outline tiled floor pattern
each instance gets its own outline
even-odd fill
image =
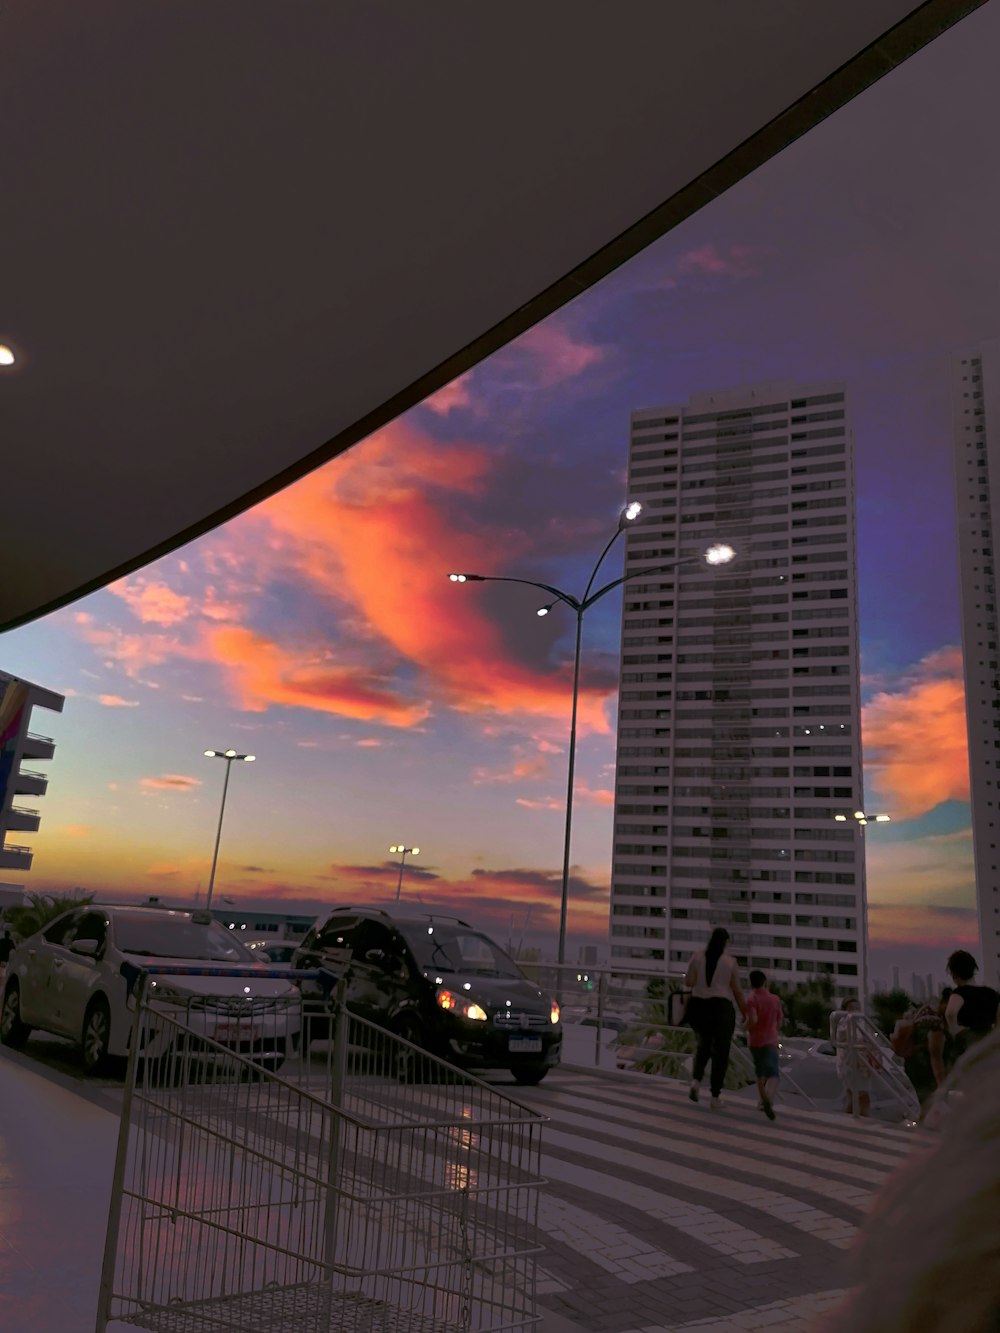
[[[732,1098],[720,1112],[690,1101],[677,1085],[628,1081],[562,1070],[521,1099],[552,1117],[543,1134],[543,1173],[550,1182],[541,1219],[547,1245],[539,1293],[546,1309],[587,1333],[675,1333],[689,1329],[726,1333],[765,1329],[804,1333],[844,1295],[846,1253],[876,1190],[911,1149],[913,1133],[874,1123],[786,1110],[771,1124],[747,1101]],[[581,1214],[562,1213],[555,1203],[573,1203]]]
[[[747,1333],[760,1328],[802,1333],[840,1297],[846,1280],[845,1254],[875,1190],[911,1148],[911,1135],[878,1124],[786,1111],[771,1125],[749,1103],[734,1098],[720,1113],[690,1102],[678,1086],[563,1070],[536,1089],[502,1088],[551,1117],[543,1133],[545,1187],[539,1211],[543,1242],[538,1293],[556,1328],[594,1333]],[[64,1070],[46,1072],[28,1055],[0,1055],[0,1328],[16,1333],[91,1333],[121,1090],[76,1079]]]

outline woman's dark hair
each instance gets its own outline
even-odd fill
[[[722,954],[729,940],[729,933],[723,927],[717,927],[712,933],[705,951],[705,972],[707,984],[711,985],[718,961]]]
[[[970,952],[963,950],[956,950],[949,957],[946,964],[949,974],[957,980],[965,981],[973,978],[978,969],[978,964]]]

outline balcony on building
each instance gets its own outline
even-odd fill
[[[29,833],[37,832],[40,824],[40,812],[26,807],[12,806],[9,811],[6,823],[7,828],[10,832]]]
[[[52,760],[55,753],[55,742],[50,738],[29,732],[24,737],[22,752],[22,758],[30,760]]]
[[[11,782],[15,796],[41,797],[47,793],[48,776],[31,770],[19,769],[12,777]]]
[[[5,844],[0,849],[0,870],[7,870],[26,871],[30,869],[33,855],[32,851],[29,847],[12,844]]]

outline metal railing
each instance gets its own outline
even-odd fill
[[[626,1069],[676,1079],[687,1078],[698,1038],[690,1028],[672,1021],[670,994],[682,990],[682,974],[640,968],[522,963],[522,968],[539,986],[558,994],[562,1005],[564,1062],[608,1069]],[[907,1121],[919,1117],[919,1099],[887,1040],[865,1014],[843,1015],[856,1020],[848,1039],[854,1051],[863,1052],[870,1081],[881,1111]],[[797,1038],[783,1044],[781,1076],[783,1086],[811,1110],[835,1110],[844,1102],[835,1078],[832,1052],[827,1057],[837,1096],[832,1099],[806,1087],[806,1073],[796,1070],[797,1044],[809,1039]],[[737,1030],[732,1049],[729,1089],[747,1087],[756,1080],[744,1036]],[[825,1035],[813,1038],[817,1046],[826,1041]]]
[[[873,1086],[898,1104],[904,1119],[917,1121],[921,1113],[919,1098],[886,1037],[866,1015],[860,1012],[834,1011],[830,1021],[830,1040],[837,1049],[850,1085],[859,1095],[852,1095],[852,1114],[861,1116],[860,1094]]]
[[[101,1286],[97,1333],[116,1320],[161,1333],[274,1333],[468,1333],[522,1329],[535,1324],[535,1275],[542,1116],[387,1031],[349,1012],[338,997],[325,1055],[288,1062],[301,1034],[301,996],[241,1002],[203,995],[161,1000],[144,975],[139,983]],[[269,976],[316,979],[318,974],[270,972]],[[149,969],[176,977],[185,968]]]

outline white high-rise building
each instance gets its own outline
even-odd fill
[[[994,555],[1000,522],[1000,340],[992,340],[953,358],[954,466],[961,589],[961,623],[969,749],[973,839],[983,982],[1000,987],[1000,858],[998,852],[1000,817],[1000,643]]]
[[[715,925],[726,925],[742,967],[761,967],[776,983],[793,984],[826,973],[842,996],[863,990],[866,967],[866,893],[862,834],[852,814],[863,809],[859,693],[853,440],[844,385],[775,383],[696,395],[687,405],[644,409],[632,413],[628,497],[644,502],[643,516],[627,532],[620,689],[611,915],[611,961],[677,973]],[[738,551],[734,563],[713,569],[699,562],[669,573],[661,570],[721,539]]]

